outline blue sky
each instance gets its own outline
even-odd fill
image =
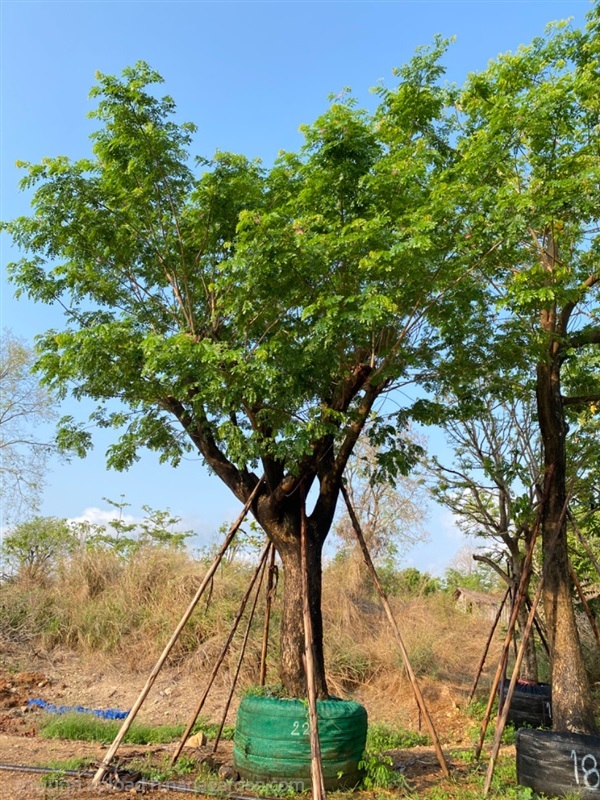
[[[491,57],[531,40],[550,20],[571,17],[581,26],[590,4],[585,0],[426,0],[378,2],[308,2],[226,2],[123,0],[1,0],[0,65],[1,71],[0,146],[2,163],[0,219],[28,213],[28,197],[17,190],[19,171],[13,166],[17,159],[36,162],[45,156],[64,155],[76,158],[90,153],[88,137],[94,126],[85,116],[91,107],[88,95],[96,71],[116,73],[139,60],[145,60],[165,78],[164,91],[175,98],[180,118],[196,122],[195,153],[209,156],[217,149],[241,152],[271,162],[280,149],[296,149],[300,143],[299,125],[311,122],[327,108],[327,96],[349,85],[362,105],[375,103],[368,89],[382,80],[392,84],[392,68],[406,61],[418,45],[429,43],[436,33],[457,37],[446,58],[449,80],[461,82],[468,72],[483,68]],[[94,452],[85,461],[53,465],[45,494],[42,513],[76,518],[89,508],[108,509],[102,498],[126,496],[135,515],[143,504],[170,509],[198,531],[203,542],[215,532],[220,523],[237,515],[238,503],[196,460],[183,463],[177,470],[159,464],[151,454],[125,474],[105,471],[103,452],[110,440],[99,434]],[[0,260],[2,267],[1,324],[30,341],[46,328],[60,325],[60,315],[53,309],[15,300],[4,276],[4,266],[17,255],[6,238],[2,238]],[[406,563],[440,572],[462,543],[445,511],[433,507],[428,521],[431,543],[411,551]],[[88,409],[68,402],[62,411],[85,417]],[[432,447],[439,447],[439,436],[432,435]]]

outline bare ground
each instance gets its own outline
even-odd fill
[[[85,707],[130,709],[147,677],[147,670],[128,672],[106,659],[83,660],[70,652],[32,653],[14,647],[0,658],[0,765],[44,766],[76,757],[102,761],[107,746],[94,743],[47,740],[38,735],[39,725],[45,717],[45,713],[27,706],[27,700],[38,697],[57,705],[81,705]],[[204,684],[197,674],[190,674],[189,665],[164,669],[158,677],[150,695],[139,714],[139,720],[151,724],[171,724],[187,722]],[[360,687],[354,696],[365,704],[373,720],[416,730],[423,725],[409,687],[397,673],[391,677],[380,676],[376,685]],[[471,746],[467,731],[474,723],[463,711],[465,687],[423,679],[422,684],[427,702],[444,747]],[[114,788],[91,789],[89,778],[65,778],[66,785],[44,785],[40,775],[0,770],[0,800],[31,800],[35,798],[91,798],[116,796]],[[432,747],[393,752],[394,763],[419,791],[443,782]],[[150,753],[157,761],[164,760],[175,746],[121,746],[117,759],[125,766],[131,758]],[[212,721],[219,721],[228,691],[226,674],[209,696],[204,716]],[[160,790],[144,792],[144,797],[183,798],[185,794]],[[231,763],[231,743],[224,742],[217,757],[220,763]],[[200,760],[212,748],[206,747],[189,753]],[[455,764],[455,777],[464,767]],[[231,710],[228,721],[233,722],[235,709]]]

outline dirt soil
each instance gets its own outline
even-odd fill
[[[63,777],[61,785],[42,783],[42,775],[4,770],[1,765],[45,766],[73,758],[87,758],[96,763],[101,762],[107,747],[96,743],[45,740],[38,735],[39,726],[48,714],[27,704],[31,699],[39,698],[55,705],[130,709],[147,677],[147,670],[136,673],[125,672],[107,661],[85,662],[70,653],[33,654],[5,651],[0,660],[0,800],[31,800],[35,798],[87,798],[137,795],[135,788],[117,793],[113,787],[91,788],[89,777]],[[186,722],[203,686],[198,676],[190,674],[189,667],[171,668],[162,671],[138,717],[139,721],[154,724],[172,724]],[[473,724],[460,707],[460,694],[445,686],[424,685],[425,695],[444,747],[471,744],[465,732]],[[383,701],[379,700],[383,713],[377,713],[378,698],[369,695],[368,686],[357,698],[366,704],[372,719],[409,727],[418,728],[418,713],[407,687],[389,686]],[[433,748],[416,748],[392,753],[394,764],[418,791],[440,783],[442,778]],[[146,755],[163,764],[176,745],[158,746],[121,746],[116,760],[124,770],[131,759]],[[219,720],[228,690],[226,678],[222,685],[214,686],[203,715],[212,721]],[[151,798],[183,798],[186,794],[162,790],[144,791],[143,796]],[[231,743],[222,742],[216,766],[231,764]],[[211,751],[210,742],[207,747],[188,751],[187,755],[198,759],[199,766]],[[235,709],[231,709],[227,722],[234,722]],[[390,695],[399,699],[390,704]],[[455,764],[455,771],[463,769],[460,764]]]

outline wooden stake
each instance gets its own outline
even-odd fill
[[[493,637],[501,617],[504,606],[508,598],[510,591],[510,585],[506,591],[499,607],[491,628],[482,656],[479,663],[473,684],[468,698],[467,703],[471,702],[475,693],[491,644]]]
[[[112,760],[154,683],[156,678],[178,638],[185,625],[188,621],[223,557],[245,517],[263,482],[263,478],[261,478],[250,495],[239,516],[230,529],[220,549],[208,570],[201,584],[151,672],[142,690],[101,763],[93,778],[92,785],[98,786],[105,775]]]
[[[595,619],[587,600],[584,594],[583,589],[573,567],[572,563],[569,559],[569,568],[571,576],[583,606],[597,643],[600,647],[600,633],[596,624]]]
[[[538,604],[541,597],[544,581],[544,577],[542,576],[532,603],[525,628],[522,634],[520,645],[515,662],[511,679],[496,725],[496,729],[483,791],[484,797],[488,794],[500,747],[501,741],[518,677],[526,646],[530,636]]]
[[[326,800],[318,726],[317,703],[314,669],[314,643],[309,601],[307,555],[305,498],[303,494],[301,501],[301,558],[302,592],[305,645],[304,663],[307,685],[309,716],[311,756],[311,775],[313,800]]]
[[[534,620],[534,626],[546,653],[549,657],[550,653],[549,647],[542,623],[540,619],[539,614],[536,613]],[[528,612],[531,607],[531,601],[527,594],[525,600],[527,607]]]
[[[395,635],[397,643],[401,653],[406,671],[413,689],[416,701],[425,721],[429,733],[431,737],[438,760],[445,777],[449,777],[449,770],[438,737],[410,662],[409,657],[386,594],[378,576],[367,546],[359,523],[345,486],[343,484],[341,489],[353,527],[359,542],[365,562],[380,596],[381,602]]]
[[[258,577],[264,566],[271,545],[269,541],[263,551],[257,567],[254,572],[247,590],[242,599],[230,631],[209,677],[207,685],[203,694],[196,708],[189,721],[185,731],[171,759],[171,766],[175,765],[181,752],[202,709],[221,665],[228,651],[229,647],[241,620],[248,600]]]
[[[277,568],[275,565],[276,551],[274,546],[271,551],[271,556],[268,573],[266,590],[265,605],[265,611],[261,657],[259,681],[259,686],[264,686],[266,682],[267,666],[267,658],[271,608],[276,586],[276,578]]]
[[[213,748],[213,755],[217,751],[228,712],[239,676],[244,657],[257,604],[264,577],[267,562],[266,558],[262,565],[254,600],[249,613],[246,629],[244,636],[229,695],[225,705],[220,725]],[[274,550],[273,544],[270,544],[270,552]]]

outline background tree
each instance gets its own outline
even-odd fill
[[[422,478],[413,474],[404,476],[400,474],[392,483],[378,479],[380,451],[364,436],[359,440],[345,470],[347,491],[360,523],[362,531],[374,561],[387,577],[396,572],[401,559],[412,546],[427,539],[427,533],[423,525],[426,515],[427,497]],[[354,579],[348,576],[349,581],[357,592],[371,591],[372,583],[350,519],[346,510],[336,523],[334,530],[342,545],[337,557],[343,560]],[[421,454],[422,447],[413,436],[407,437],[406,448]]]
[[[18,524],[3,536],[0,551],[10,571],[30,580],[39,581],[47,577],[61,557],[71,554],[79,544],[78,537],[67,520],[53,517],[35,517]]]
[[[48,390],[40,385],[39,380],[31,372],[35,359],[32,350],[9,330],[3,329],[0,347],[0,474],[0,506],[3,523],[8,524],[26,515],[34,513],[38,507],[52,444],[39,436],[39,427],[55,418],[52,397]]]
[[[525,557],[529,549],[543,493],[541,451],[539,432],[531,403],[522,402],[516,397],[503,400],[486,395],[485,387],[480,385],[476,401],[470,403],[467,417],[461,417],[459,398],[448,396],[444,397],[444,405],[452,410],[444,422],[444,428],[452,459],[431,459],[429,463],[433,493],[438,502],[450,509],[460,529],[468,536],[479,538],[482,543],[482,551],[472,551],[472,558],[491,568],[511,590],[514,598],[521,579]],[[521,671],[521,678],[536,681],[538,677],[536,652],[533,638],[529,638]],[[518,626],[522,631],[527,623],[528,610],[523,604],[518,617]],[[448,572],[445,581],[453,585],[460,580],[459,575]],[[464,588],[476,588],[466,582]]]
[[[19,290],[44,303],[60,302],[65,309],[66,328],[47,332],[39,344],[39,368],[48,387],[97,401],[94,422],[120,430],[117,442],[108,450],[108,465],[123,470],[134,464],[139,447],[150,448],[175,465],[187,450],[195,450],[241,502],[246,500],[259,481],[258,468],[266,476],[251,510],[278,550],[284,574],[280,678],[289,695],[305,695],[299,530],[305,500],[314,486],[315,500],[307,515],[307,553],[318,694],[327,695],[322,647],[321,551],[334,517],[343,472],[368,419],[372,438],[386,452],[381,467],[387,477],[407,470],[412,459],[401,441],[406,417],[381,414],[381,400],[400,385],[414,380],[433,358],[439,320],[469,312],[462,265],[454,256],[445,207],[431,202],[432,187],[446,157],[435,123],[446,94],[434,85],[442,71],[436,62],[445,45],[439,41],[431,53],[423,52],[398,72],[398,88],[380,91],[380,106],[372,115],[357,109],[351,99],[342,99],[304,131],[305,143],[299,154],[283,153],[270,170],[241,156],[221,153],[191,169],[188,153],[194,126],[175,123],[172,98],[157,99],[148,87],[162,79],[142,62],[119,78],[101,75],[91,95],[98,100],[92,158],[73,162],[61,157],[26,166],[23,189],[33,189],[33,214],[6,225],[26,256],[9,268]],[[62,421],[59,441],[84,453],[91,438],[69,419]]]
[[[474,558],[477,552],[472,546],[465,545],[458,550],[444,574],[444,588],[451,593],[456,589],[461,588],[483,593],[488,593],[497,591],[500,585],[498,573],[487,562],[477,562]]]

